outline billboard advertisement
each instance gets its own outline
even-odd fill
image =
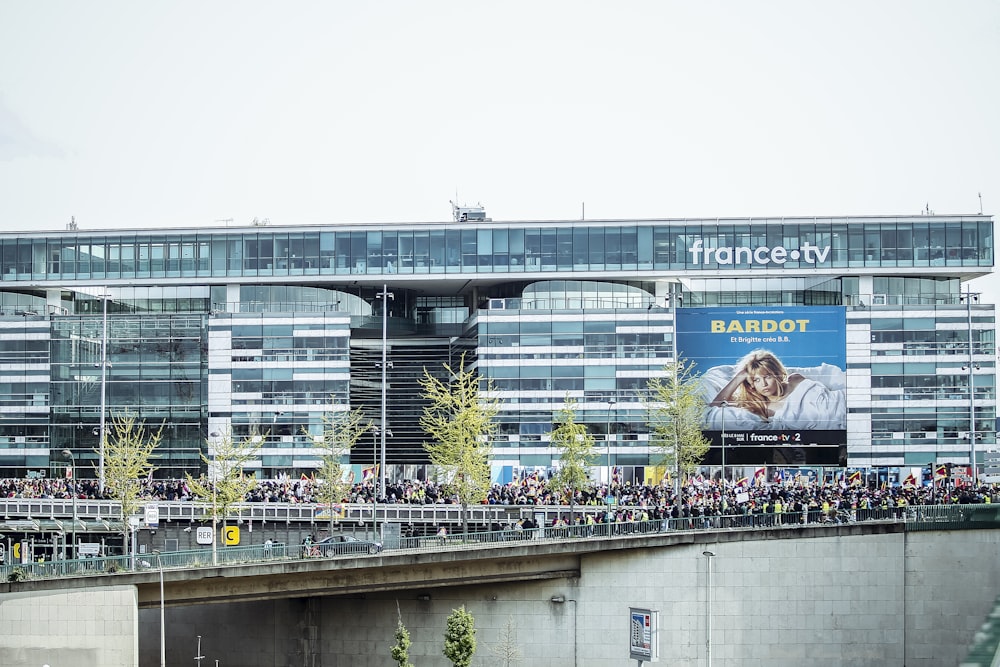
[[[722,457],[721,447],[725,447],[725,461],[731,464],[846,465],[846,313],[844,307],[828,306],[681,308],[676,311],[677,355],[690,365],[692,375],[697,379],[706,406],[703,429],[714,445],[705,463],[718,464]]]

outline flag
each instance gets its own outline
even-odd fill
[[[754,475],[754,486],[760,486],[764,484],[766,480],[766,468],[762,467],[756,469]]]
[[[857,470],[850,475],[848,479],[849,485],[854,486],[860,486],[862,483],[862,478],[861,471]]]
[[[377,474],[378,469],[378,465],[362,468],[362,482],[368,481],[370,478],[374,478]]]
[[[782,486],[784,482],[784,472],[782,469],[778,469],[774,476],[774,482]]]
[[[300,477],[301,482],[302,481],[305,481],[309,479],[305,473],[302,473]]]
[[[947,466],[944,464],[938,464],[935,469],[934,476],[935,480],[941,479],[945,479],[947,476]]]
[[[735,487],[741,487],[748,486],[749,482],[748,478],[745,476],[736,481]]]
[[[911,471],[904,480],[902,486],[905,488],[913,488],[917,486],[917,481],[915,476]]]
[[[67,466],[65,470],[65,477],[68,481],[69,480],[73,479],[73,471],[72,466]]]

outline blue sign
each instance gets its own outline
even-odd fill
[[[725,448],[750,446],[773,447],[846,444],[846,315],[844,307],[823,306],[749,307],[687,308],[677,309],[677,348],[679,357],[690,366],[692,375],[698,378],[705,405],[704,426],[707,437]],[[787,457],[770,455],[752,462],[803,464],[791,450]]]

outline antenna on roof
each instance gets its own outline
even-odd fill
[[[71,220],[70,221],[67,225],[67,229],[73,231],[77,230],[78,226],[75,220],[75,216],[71,216]]]
[[[982,201],[982,197],[981,192],[978,193],[979,203],[979,214],[982,215],[983,213]]]

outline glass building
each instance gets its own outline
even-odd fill
[[[996,440],[994,307],[967,289],[967,281],[991,272],[994,263],[993,218],[981,215],[814,218],[606,220],[495,222],[478,209],[456,209],[455,220],[441,223],[107,231],[2,232],[0,238],[0,461],[3,476],[60,473],[64,449],[72,450],[82,477],[95,475],[100,430],[113,415],[130,411],[152,429],[163,427],[156,476],[169,478],[202,471],[201,455],[220,434],[267,433],[257,464],[260,477],[308,474],[319,464],[314,442],[328,413],[360,407],[382,431],[357,445],[349,462],[358,472],[378,458],[385,433],[385,470],[392,479],[425,475],[419,378],[465,357],[500,390],[503,401],[493,465],[498,481],[527,468],[549,468],[555,457],[548,443],[554,415],[569,397],[598,441],[600,477],[617,470],[635,479],[649,479],[658,456],[647,427],[646,385],[676,358],[698,359],[703,370],[745,345],[781,346],[794,338],[803,376],[820,367],[841,371],[827,390],[844,419],[803,425],[735,412],[735,400],[705,425],[714,445],[705,463],[834,465],[904,467],[949,462],[967,465],[974,452],[981,467]],[[711,333],[723,333],[726,345],[702,347]],[[796,338],[816,320],[826,333]],[[780,442],[791,433],[795,455]]]

